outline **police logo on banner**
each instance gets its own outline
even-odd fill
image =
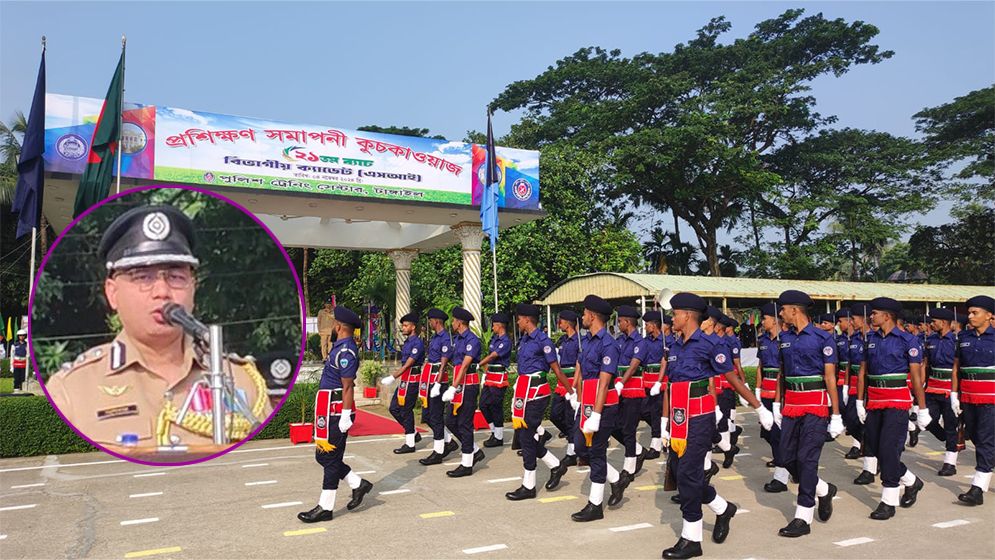
[[[532,196],[533,188],[530,182],[524,178],[518,178],[512,185],[512,192],[517,199],[523,201],[529,200]]]
[[[87,146],[87,142],[81,136],[74,134],[66,134],[58,139],[56,143],[56,149],[60,156],[69,160],[78,160],[83,158],[88,153]]]
[[[685,409],[681,408],[675,408],[673,412],[673,421],[675,425],[683,425],[686,420],[686,414]]]
[[[524,406],[524,400],[521,398],[516,398],[514,404],[515,409],[520,410],[525,407]]]

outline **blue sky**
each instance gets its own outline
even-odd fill
[[[746,35],[758,21],[775,16],[792,7],[804,7],[806,12],[869,22],[881,28],[876,43],[897,53],[883,64],[859,67],[841,78],[821,78],[812,85],[820,113],[839,116],[838,125],[914,135],[911,115],[924,107],[937,105],[995,82],[995,4],[988,2],[794,2],[637,2],[633,3],[571,2],[423,2],[309,3],[0,2],[0,118],[9,119],[16,109],[27,112],[36,75],[40,35],[48,36],[48,91],[94,97],[104,96],[120,50],[120,35],[128,35],[126,100],[277,120],[353,128],[368,124],[421,126],[452,139],[461,139],[467,129],[485,129],[485,105],[513,81],[532,78],[558,59],[590,44],[622,50],[625,55],[663,51],[690,38],[711,17],[724,14],[734,25],[729,37]],[[921,221],[934,224],[946,222],[950,205],[943,204]],[[516,116],[500,113],[494,118],[495,134],[506,133]]]

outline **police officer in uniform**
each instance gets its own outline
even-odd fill
[[[571,397],[575,403],[577,396],[574,390],[575,379],[579,374],[576,369],[579,348],[578,344],[579,334],[576,329],[578,325],[578,318],[575,312],[565,309],[558,314],[558,327],[564,334],[557,340],[557,348],[558,360],[561,370],[568,379],[568,383],[559,382],[551,399],[551,407],[550,418],[553,423],[567,439],[566,453],[560,464],[568,467],[577,465],[578,461],[575,449],[574,422],[574,409],[571,404]]]
[[[433,452],[418,461],[424,466],[441,464],[445,458],[458,447],[444,421],[445,407],[441,397],[442,392],[448,388],[448,375],[447,366],[452,357],[454,344],[451,336],[445,325],[448,315],[440,309],[432,308],[427,312],[429,328],[433,331],[419,383],[419,397],[422,401],[423,409],[427,408],[427,422],[433,433]],[[430,379],[429,374],[436,376],[436,382]]]
[[[459,440],[462,449],[461,464],[455,469],[447,471],[446,475],[454,478],[473,475],[473,465],[484,459],[484,453],[477,446],[473,438],[473,420],[480,388],[479,383],[478,365],[481,349],[479,337],[470,330],[469,323],[476,320],[469,311],[457,306],[453,311],[453,327],[457,333],[453,340],[453,348],[452,360],[454,367],[452,384],[442,395],[443,402],[449,403],[446,415],[446,424],[449,429]]]
[[[732,387],[723,372],[715,372],[714,388],[716,395],[716,418],[719,441],[713,451],[725,454],[722,464],[723,468],[731,468],[735,455],[741,450],[732,444],[731,435],[733,430],[732,413],[736,406],[736,397]],[[706,306],[706,317],[699,326],[703,335],[711,340],[716,347],[722,354],[722,363],[728,363],[730,370],[736,375],[735,367],[731,349],[726,342],[725,337],[718,334],[721,329],[724,333],[724,328],[721,323],[724,314],[713,306]],[[704,469],[712,472],[713,466],[710,454],[706,454]]]
[[[988,491],[995,462],[995,327],[991,325],[995,312],[995,299],[984,294],[967,299],[968,314],[967,319],[968,327],[960,333],[957,357],[954,368],[953,387],[950,398],[955,415],[962,412],[967,436],[973,441],[976,449],[976,466],[970,490],[957,496],[960,502],[973,506],[983,504],[983,494]]]
[[[781,367],[780,336],[781,330],[774,304],[770,303],[761,307],[763,333],[758,337],[758,362],[755,395],[767,410],[772,410],[781,403],[774,404],[778,390],[778,377]],[[765,492],[776,493],[788,491],[789,474],[781,457],[780,445],[781,429],[776,423],[769,430],[761,426],[761,437],[770,445],[772,454],[773,478],[763,486]]]
[[[744,384],[746,383],[745,374],[741,362],[741,357],[742,343],[735,329],[739,327],[739,322],[724,313],[720,320],[722,326],[722,330],[717,330],[717,334],[720,334],[730,351],[734,367],[734,371]],[[742,427],[736,424],[737,413],[735,405],[729,412],[730,432],[730,442],[731,446],[736,446],[738,442],[738,438],[742,431]],[[747,402],[740,396],[739,401],[743,406],[747,406]]]
[[[198,259],[194,256],[195,238],[193,223],[183,212],[171,206],[136,206],[116,218],[104,233],[98,247],[98,257],[105,266],[104,294],[111,309],[119,316],[123,328],[112,342],[89,349],[45,382],[47,392],[58,409],[83,435],[100,444],[142,448],[187,445],[213,445],[212,414],[209,389],[200,383],[209,369],[208,357],[180,327],[170,324],[161,311],[167,303],[175,303],[190,312],[194,307]],[[245,439],[272,411],[264,380],[252,361],[229,356],[225,360],[225,370],[231,369],[237,411],[230,416],[229,432],[233,441]]]
[[[28,332],[24,329],[19,329],[16,333],[16,339],[11,345],[11,361],[10,363],[13,375],[13,388],[15,393],[21,392],[23,384],[25,380],[28,356],[26,339]]]
[[[665,354],[667,346],[666,340],[662,330],[663,326],[663,316],[661,310],[647,311],[642,317],[647,333],[644,340],[646,344],[645,355],[642,360],[643,374],[643,385],[646,396],[643,402],[640,419],[650,426],[651,435],[650,446],[642,453],[645,459],[656,459],[660,457],[663,445],[662,432],[666,428],[663,413],[663,389],[666,382]]]
[[[396,454],[406,454],[416,452],[415,445],[421,438],[415,428],[414,406],[417,399],[420,372],[425,359],[425,345],[418,332],[419,317],[415,311],[400,317],[401,332],[406,338],[401,350],[401,366],[397,371],[382,378],[381,383],[388,388],[396,379],[400,378],[400,383],[392,398],[389,411],[405,431],[405,443],[400,447],[392,451]]]
[[[866,394],[866,402],[857,399],[857,413],[864,425],[864,454],[876,457],[880,465],[883,489],[882,500],[869,517],[876,520],[887,520],[894,516],[896,506],[911,507],[915,502],[924,483],[900,461],[906,435],[909,411],[914,396],[920,407],[917,420],[920,427],[925,427],[931,419],[925,402],[921,379],[922,352],[914,336],[897,328],[896,321],[902,310],[901,304],[892,298],[880,297],[870,301],[872,330],[868,336],[866,353],[858,388],[858,396]],[[904,486],[906,490],[899,501],[900,486]]]
[[[777,534],[786,537],[799,537],[810,533],[817,497],[819,520],[828,521],[833,511],[832,501],[838,487],[821,479],[818,473],[819,460],[827,431],[833,439],[844,431],[836,389],[836,341],[832,334],[815,327],[809,320],[808,311],[813,303],[808,294],[797,290],[787,290],[778,297],[781,317],[792,327],[792,332],[781,337],[781,378],[784,388],[783,394],[779,389],[774,411],[775,423],[781,424],[780,455],[788,470],[800,483],[794,519]]]
[[[850,306],[850,317],[851,333],[848,354],[848,364],[849,372],[846,384],[843,388],[843,401],[844,405],[843,416],[844,424],[852,440],[852,446],[845,455],[845,459],[851,460],[862,458],[863,468],[859,476],[854,480],[854,484],[868,484],[873,481],[877,471],[877,458],[862,454],[863,425],[857,413],[856,403],[858,399],[858,382],[865,359],[865,350],[867,335],[870,330],[869,323],[870,307],[865,303],[859,303]]]
[[[716,515],[712,538],[715,543],[723,543],[728,535],[730,522],[738,507],[718,496],[713,487],[705,482],[703,466],[705,457],[711,448],[719,413],[715,404],[714,389],[710,380],[718,374],[725,374],[737,392],[745,397],[756,410],[761,424],[768,429],[773,425],[773,417],[733,373],[732,365],[720,342],[701,333],[698,326],[708,307],[702,297],[689,293],[677,293],[670,301],[674,309],[673,326],[680,334],[671,348],[668,360],[668,390],[666,402],[670,424],[670,459],[675,468],[683,521],[681,536],[675,545],[663,551],[663,558],[690,558],[702,555],[702,504],[706,504]]]
[[[498,447],[503,446],[504,424],[504,399],[508,384],[507,370],[510,362],[512,343],[507,334],[507,328],[510,321],[508,313],[494,313],[491,317],[493,335],[489,343],[489,354],[480,361],[479,368],[484,372],[484,384],[481,389],[479,407],[492,432],[491,436],[483,443],[484,447]]]
[[[949,325],[954,315],[950,309],[936,308],[929,312],[928,317],[932,321],[933,333],[927,336],[925,345],[926,355],[926,404],[933,421],[925,428],[945,445],[944,463],[938,473],[939,477],[956,475],[959,418],[952,409],[950,396],[952,384],[952,372],[957,349],[955,336]]]
[[[352,497],[346,508],[351,511],[360,505],[365,495],[372,490],[373,485],[355,473],[343,460],[349,430],[355,421],[354,398],[355,377],[359,367],[358,349],[352,335],[354,329],[361,328],[362,321],[355,313],[343,306],[336,306],[334,314],[337,339],[331,348],[320,379],[315,408],[315,426],[316,460],[323,468],[322,490],[317,505],[310,511],[298,513],[298,519],[306,523],[332,520],[334,503],[339,481],[344,479],[352,490]]]
[[[617,426],[612,435],[624,446],[624,461],[620,479],[622,488],[627,487],[641,469],[644,458],[642,448],[637,439],[637,430],[645,397],[645,391],[642,380],[642,361],[645,357],[647,344],[639,331],[638,322],[640,315],[636,309],[630,306],[622,305],[617,308],[618,323],[621,333],[617,339],[619,346],[618,374],[614,386],[621,399],[619,404]]]

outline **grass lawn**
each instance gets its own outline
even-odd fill
[[[0,393],[9,393],[13,391],[13,378],[0,378]]]

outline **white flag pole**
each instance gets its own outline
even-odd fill
[[[121,189],[121,175],[123,147],[122,142],[123,123],[124,101],[124,89],[125,68],[126,64],[124,61],[126,49],[126,36],[122,35],[122,65],[121,88],[120,96],[121,102],[121,110],[119,114],[119,127],[118,132],[117,155],[116,193],[119,194]]]

